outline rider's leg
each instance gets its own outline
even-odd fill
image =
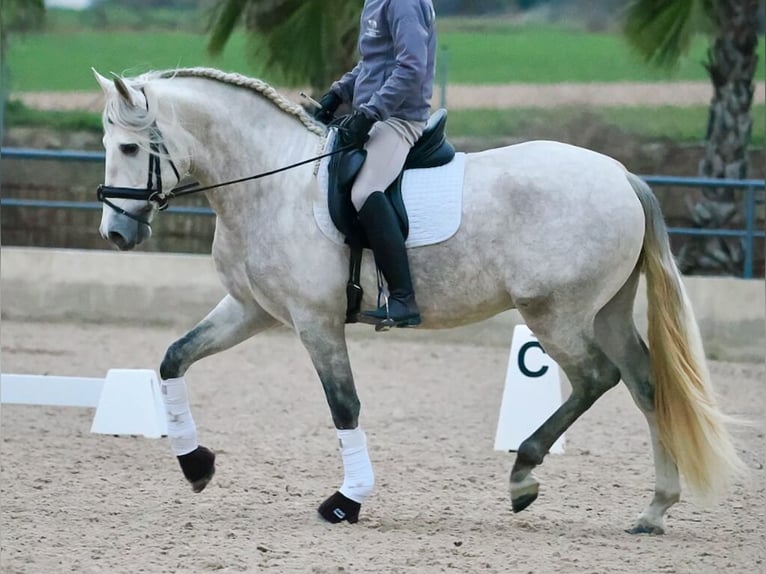
[[[366,159],[354,182],[351,193],[351,199],[357,212],[361,210],[369,196],[376,191],[384,191],[397,177],[401,171],[410,149],[419,138],[425,126],[424,122],[411,122],[392,118],[384,122],[376,122],[370,132],[370,137],[364,147],[367,153]]]
[[[376,123],[365,146],[367,158],[352,188],[352,201],[359,214],[359,220],[375,256],[376,262],[387,282],[389,291],[388,305],[372,311],[363,312],[360,316],[360,321],[377,325],[386,320],[390,325],[413,326],[420,324],[420,314],[415,301],[405,243],[394,210],[382,192],[400,173],[410,149],[422,132],[424,124],[420,122],[407,122],[395,119]]]
[[[387,326],[415,326],[421,323],[419,308],[416,303],[410,272],[405,242],[394,210],[387,198],[379,191],[370,195],[359,213],[359,219],[375,255],[376,264],[387,281],[389,293],[387,304],[370,311],[363,311],[359,317],[360,322],[378,325],[385,321]]]

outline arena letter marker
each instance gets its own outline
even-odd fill
[[[495,441],[494,449],[502,451],[517,451],[521,442],[527,438],[562,404],[562,397],[560,368],[544,350],[531,331],[526,325],[517,325],[514,329],[510,354]],[[565,440],[563,434],[550,449],[550,453],[563,453]]]

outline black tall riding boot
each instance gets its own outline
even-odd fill
[[[388,200],[382,192],[374,192],[368,198],[358,214],[359,222],[364,230],[375,257],[377,265],[387,282],[389,291],[388,306],[384,305],[373,311],[365,311],[360,314],[359,322],[375,324],[378,330],[394,326],[401,327],[409,327],[419,325],[421,321],[420,313],[415,300],[404,237],[399,226],[396,214]]]

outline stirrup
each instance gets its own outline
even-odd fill
[[[395,327],[400,328],[404,328],[415,327],[421,324],[422,320],[419,314],[406,317],[402,319],[396,319],[392,317],[378,318],[367,315],[366,316],[363,311],[358,318],[359,323],[374,325],[376,332],[385,332]]]
[[[387,331],[394,327],[404,328],[417,326],[421,324],[422,320],[419,312],[416,312],[405,315],[400,318],[392,317],[390,312],[389,297],[384,296],[384,302],[376,309],[372,311],[364,311],[359,314],[358,321],[365,324],[370,324],[375,326],[375,331],[380,332]]]
[[[404,328],[409,327],[415,327],[421,324],[421,317],[416,305],[414,305],[415,310],[413,313],[408,304],[397,297],[392,297],[396,301],[404,307],[405,313],[401,318],[392,317],[389,302],[392,298],[386,288],[384,282],[384,278],[380,268],[376,266],[376,271],[378,288],[377,309],[370,311],[363,311],[358,314],[357,321],[361,323],[375,325],[375,332],[384,332],[389,330],[394,327]]]
[[[384,319],[375,325],[375,332],[382,332],[389,331],[392,327],[401,328],[408,328],[415,327],[421,324],[422,320],[419,314],[408,318],[400,320],[396,320],[391,317]]]

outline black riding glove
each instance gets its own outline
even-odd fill
[[[342,102],[341,98],[333,91],[328,91],[319,101],[320,107],[316,109],[313,116],[316,120],[328,125],[333,121],[335,112],[341,104]]]
[[[339,131],[343,145],[352,145],[361,149],[369,138],[369,132],[376,121],[359,112],[355,112],[342,121],[339,127]]]

